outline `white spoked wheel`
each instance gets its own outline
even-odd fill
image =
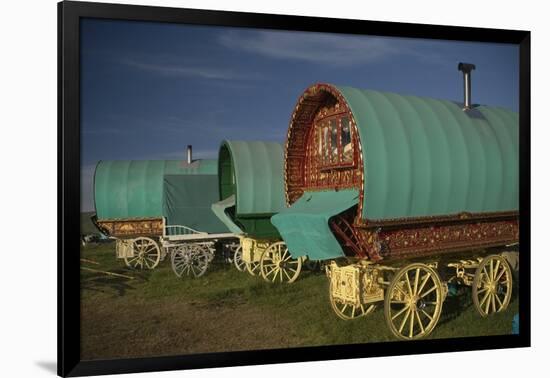
[[[134,253],[133,257],[124,257],[125,262],[128,267],[135,269],[154,269],[159,263],[161,254],[159,246],[153,239],[146,237],[139,237],[133,240],[133,245]]]
[[[508,306],[511,298],[512,290],[512,274],[510,266],[504,257],[497,255],[490,255],[483,259],[476,270],[472,287],[472,293],[474,304],[481,316],[485,317],[491,314],[505,310]]]
[[[233,257],[233,262],[238,271],[243,272],[247,269],[246,263],[243,260],[242,246],[238,246],[235,251]]]
[[[302,263],[302,258],[294,259],[290,253],[284,242],[280,241],[269,246],[264,252],[260,260],[260,269],[262,277],[268,282],[291,283],[297,279],[301,271]]]
[[[182,277],[186,276],[193,277],[200,277],[205,273],[211,260],[211,253],[206,246],[198,244],[186,244],[176,247],[171,254],[171,262],[172,268],[177,277]]]

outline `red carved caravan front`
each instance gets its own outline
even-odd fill
[[[363,165],[358,135],[353,116],[341,94],[331,85],[319,84],[309,88],[300,98],[293,114],[287,137],[285,153],[285,181],[287,201],[290,205],[299,198],[305,190],[335,190],[347,188],[354,188],[361,189],[363,182]],[[338,155],[337,162],[329,161],[324,161],[319,149],[319,131],[323,122],[328,123],[333,120],[337,126]],[[348,120],[351,137],[351,147],[352,155],[350,159],[345,158],[342,144],[343,126],[342,122],[344,118]],[[324,142],[321,151],[325,153],[333,147],[330,140],[327,146]]]

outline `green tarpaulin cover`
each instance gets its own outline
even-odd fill
[[[166,217],[166,221],[167,225],[181,225],[189,227],[198,231],[212,233],[223,233],[228,232],[227,227],[212,213],[211,204],[218,199],[218,180],[217,175],[165,175],[163,182],[163,213]]]
[[[463,111],[462,105],[450,101],[367,90],[348,87],[337,87],[351,109],[356,123],[364,161],[364,187],[363,218],[371,220],[386,220],[396,218],[448,215],[465,211],[474,213],[508,211],[518,210],[519,199],[519,113],[492,106],[476,105],[471,113]]]
[[[231,195],[231,196],[221,201],[212,204],[211,208],[214,213],[227,227],[231,232],[238,234],[242,234],[244,232],[233,222],[233,218],[226,211],[235,211],[235,195]]]
[[[283,238],[291,254],[295,258],[306,255],[312,260],[325,260],[345,256],[342,249],[329,227],[328,222],[329,218],[346,210],[358,204],[359,198],[358,190],[350,189],[351,190],[306,192],[290,207],[283,210],[271,218],[272,224],[276,227]]]

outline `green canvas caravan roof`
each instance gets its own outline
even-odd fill
[[[98,163],[94,177],[94,197],[97,220],[116,219],[150,218],[166,216],[165,193],[165,178],[170,176],[169,183],[177,179],[171,176],[180,175],[185,177],[198,176],[211,176],[211,180],[217,179],[217,160],[197,160],[189,164],[185,161],[167,160],[144,160],[142,161],[102,161]],[[212,189],[204,190],[204,201],[209,200],[215,201],[218,197],[211,194],[217,190],[217,183]],[[171,201],[180,207],[182,201]],[[212,182],[204,177],[205,182],[212,186]],[[173,186],[169,187],[171,193],[175,193]],[[170,213],[171,218],[175,220],[174,213]],[[197,199],[198,194],[194,193],[193,198]]]
[[[454,214],[460,212],[480,213],[518,210],[519,197],[519,119],[517,113],[501,108],[482,105],[474,107],[475,113],[462,111],[462,104],[450,101],[367,90],[348,87],[335,87],[345,100],[353,115],[359,134],[364,160],[364,187],[363,218],[377,220]]]
[[[212,205],[212,209],[223,221],[232,223],[231,229],[235,230],[239,229],[244,233],[258,237],[267,238],[273,238],[278,237],[278,233],[269,220],[272,215],[285,208],[285,202],[283,178],[283,147],[280,143],[256,141],[226,141],[222,142],[219,153],[219,198],[224,202]]]

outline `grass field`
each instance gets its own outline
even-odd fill
[[[81,270],[81,359],[97,359],[170,355],[211,352],[373,342],[395,340],[386,326],[382,310],[378,309],[368,317],[350,321],[340,320],[332,311],[328,297],[328,282],[324,274],[305,271],[294,284],[274,285],[245,273],[239,272],[230,264],[215,260],[205,275],[197,279],[179,279],[173,274],[168,260],[162,261],[154,271],[133,271],[125,267],[123,261],[115,259],[114,243],[85,246],[81,250],[81,257],[92,260],[99,264],[81,263],[86,267],[125,274],[134,279],[115,277]],[[484,319],[480,317],[472,305],[469,288],[459,296],[446,298],[442,317],[430,338],[441,338],[505,334],[511,331],[512,317],[518,312],[518,299],[514,298],[506,311]]]

